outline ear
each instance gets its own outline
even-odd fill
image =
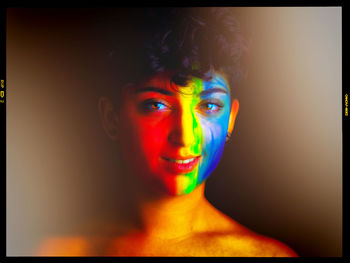
[[[236,118],[237,115],[239,110],[239,101],[236,99],[234,99],[232,103],[230,115],[228,129],[228,134],[232,134],[233,131]]]
[[[109,138],[113,140],[114,141],[119,139],[119,131],[118,133],[119,127],[119,117],[114,108],[113,104],[109,98],[105,97],[101,97],[98,102],[98,107],[101,121],[104,129]]]

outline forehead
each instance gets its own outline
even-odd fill
[[[174,91],[179,91],[185,93],[196,95],[203,91],[214,88],[219,88],[225,90],[230,95],[230,89],[227,81],[223,74],[216,72],[207,73],[205,76],[205,79],[202,79],[194,77],[190,78],[186,85],[182,86],[175,84],[172,80],[174,73],[169,71],[164,71],[162,72],[158,72],[151,76],[145,79],[136,87],[136,91],[146,87],[154,87]]]

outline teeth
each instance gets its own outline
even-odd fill
[[[192,158],[190,159],[182,160],[178,160],[170,159],[170,161],[181,164],[186,164],[191,162],[196,158]]]

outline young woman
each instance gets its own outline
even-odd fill
[[[221,158],[225,144],[231,136],[239,109],[239,101],[232,96],[241,71],[239,59],[244,48],[244,42],[239,30],[239,26],[230,9],[222,8],[123,10],[120,14],[116,48],[111,53],[111,75],[115,81],[110,88],[114,94],[100,97],[98,104],[103,127],[110,139],[119,143],[124,169],[124,175],[134,182],[125,191],[134,197],[130,204],[136,212],[134,219],[117,234],[109,237],[92,238],[82,237],[54,239],[47,240],[40,249],[39,255],[92,256],[218,256],[245,257],[280,256],[284,257],[297,256],[293,250],[279,241],[259,235],[241,225],[212,206],[205,198],[204,191],[206,180],[214,170]]]

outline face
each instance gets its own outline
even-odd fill
[[[138,85],[124,88],[122,95],[122,102],[120,110],[120,142],[122,155],[130,170],[134,174],[141,177],[161,191],[171,195],[181,195],[189,193],[206,180],[218,164],[223,152],[230,116],[230,92],[229,87],[224,77],[217,73],[210,73],[211,78],[208,82],[198,78],[193,78],[184,86],[178,86],[171,81],[172,72],[160,72],[146,79]]]

